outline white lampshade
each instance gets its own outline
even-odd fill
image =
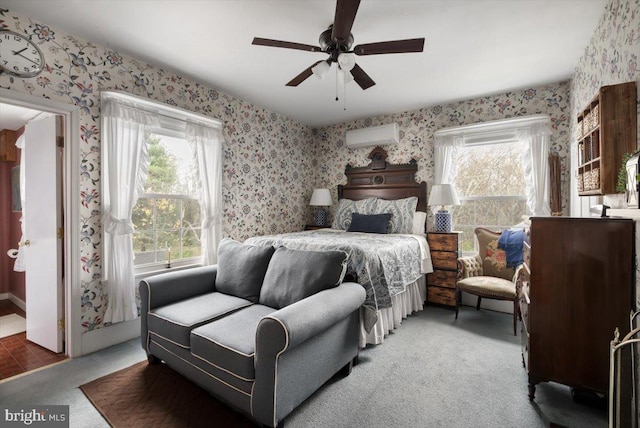
[[[351,53],[341,53],[338,57],[338,63],[343,70],[348,71],[349,71],[354,68],[354,67],[356,63],[355,54]]]
[[[452,214],[445,209],[445,205],[461,205],[455,190],[452,184],[436,184],[432,186],[428,202],[429,207],[438,205],[442,207],[434,216],[434,227],[436,232],[452,232]]]
[[[323,61],[311,68],[312,73],[317,77],[317,78],[322,79],[327,75],[330,69],[330,65],[327,61]]]
[[[442,206],[451,205],[460,205],[460,202],[457,196],[454,186],[451,184],[434,184],[431,189],[431,191],[428,202],[428,206],[434,206],[438,205]]]
[[[310,202],[310,206],[332,206],[332,201],[331,195],[329,189],[314,189]]]

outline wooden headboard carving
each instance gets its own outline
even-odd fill
[[[417,162],[414,158],[407,164],[392,165],[387,162],[387,152],[380,147],[376,147],[369,155],[371,162],[367,167],[354,167],[347,165],[344,172],[347,177],[347,185],[338,185],[338,197],[347,199],[358,200],[375,197],[388,200],[405,198],[413,196],[418,197],[417,211],[426,211],[427,205],[427,191],[426,182],[417,183],[415,178],[418,168]]]

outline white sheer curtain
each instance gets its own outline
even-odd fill
[[[151,127],[158,127],[158,116],[143,111],[135,107],[114,99],[104,99],[101,106],[102,114],[102,154],[101,161],[103,186],[102,195],[103,216],[102,220],[105,238],[103,260],[103,276],[107,284],[109,299],[104,319],[104,323],[115,323],[137,318],[137,310],[134,279],[134,257],[132,240],[133,226],[131,219],[132,209],[135,205],[146,177],[149,160],[147,144]]]
[[[458,146],[462,145],[463,141],[463,136],[440,136],[436,134],[434,137],[434,184],[450,184],[455,174],[455,165],[453,161],[453,157]]]
[[[21,150],[20,163],[20,170],[19,183],[21,207],[21,215],[20,219],[21,225],[21,235],[20,242],[25,242],[25,193],[26,189],[25,180],[25,153],[24,149],[25,145],[25,137],[23,133],[17,140],[15,144],[17,148]],[[24,262],[24,253],[25,251],[23,246],[18,246],[18,252],[17,257],[14,263],[14,271],[21,272],[26,271],[26,266]]]
[[[201,125],[188,122],[186,128],[187,140],[194,143],[198,165],[201,188],[200,204],[201,208],[201,237],[202,259],[203,266],[217,263],[217,249],[221,236],[222,202],[222,175],[223,159],[222,148],[223,138],[221,129]]]
[[[532,216],[547,216],[551,214],[550,207],[550,175],[548,157],[550,150],[550,136],[552,132],[548,123],[535,123],[527,127],[518,129],[516,133],[516,138],[525,144],[525,149],[523,152],[523,162],[526,184],[527,206]]]

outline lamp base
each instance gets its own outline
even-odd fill
[[[314,222],[316,226],[325,226],[327,222],[327,212],[328,211],[323,208],[318,208],[315,213],[314,218]]]
[[[435,232],[452,232],[452,216],[450,212],[446,210],[439,210],[435,215]]]

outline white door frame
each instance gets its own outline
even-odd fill
[[[66,354],[72,357],[80,356],[82,351],[81,312],[80,261],[80,243],[79,234],[80,216],[79,167],[80,127],[79,123],[80,109],[74,105],[47,99],[5,89],[0,89],[0,103],[10,104],[61,115],[64,121],[64,136],[65,140],[63,173],[65,198],[63,202],[64,216],[64,267],[65,309],[65,332]]]

